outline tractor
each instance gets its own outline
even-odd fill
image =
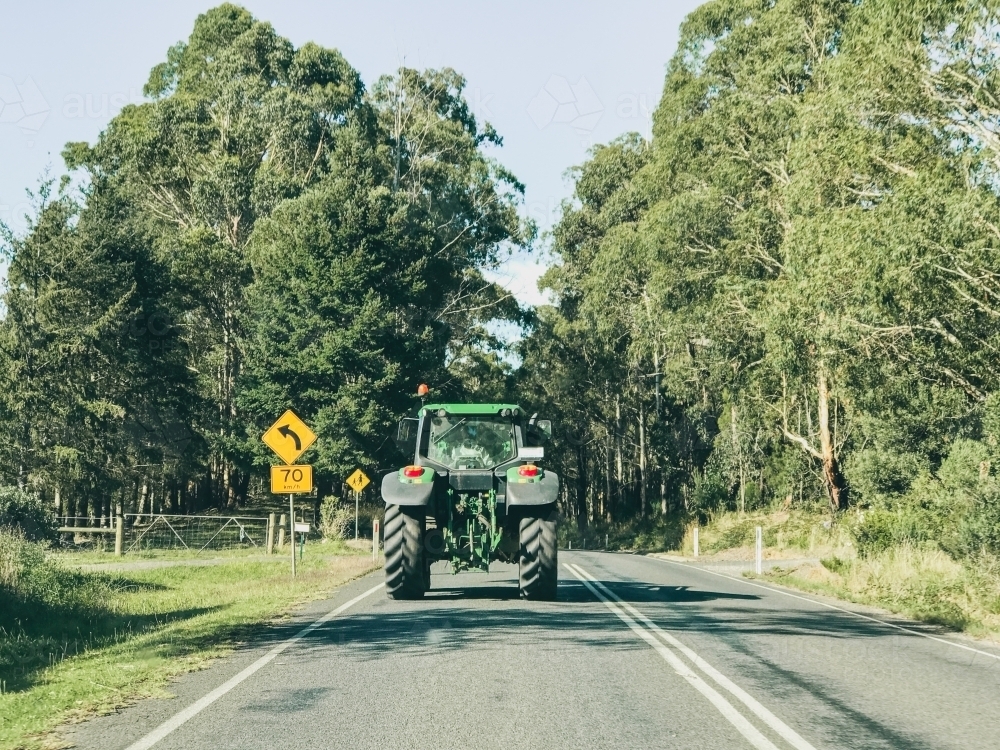
[[[539,466],[544,455],[544,444],[552,435],[551,421],[528,417],[518,404],[422,404],[416,418],[401,419],[397,427],[396,444],[405,455],[413,457],[411,463],[382,477],[381,492],[386,505],[384,523],[385,578],[388,597],[395,599],[420,599],[430,587],[430,567],[435,560],[448,560],[452,574],[469,570],[489,572],[492,560],[519,565],[519,594],[526,599],[555,600],[557,587],[557,517],[558,475]]]

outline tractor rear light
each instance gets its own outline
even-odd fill
[[[414,465],[404,467],[403,473],[404,477],[409,478],[418,478],[422,476],[424,471],[423,467]]]
[[[518,470],[518,474],[523,477],[537,477],[539,473],[539,470],[537,466],[530,464],[521,466]]]

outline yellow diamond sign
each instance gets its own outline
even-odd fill
[[[347,480],[347,484],[356,492],[361,492],[371,481],[367,475],[359,469],[356,469]]]
[[[262,437],[263,442],[269,447],[287,464],[293,464],[296,459],[315,442],[316,436],[304,422],[292,411],[288,410],[276,421]]]

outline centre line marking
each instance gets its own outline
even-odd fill
[[[380,583],[317,619],[290,638],[284,641],[216,689],[207,694],[163,723],[151,732],[129,746],[126,750],[147,750],[265,666],[290,646],[302,639],[310,633],[338,615],[384,587],[384,583]]]
[[[816,750],[813,746],[771,712],[754,698],[724,675],[702,659],[699,655],[671,634],[662,629],[634,607],[623,600],[579,565],[573,565],[596,586],[617,602],[634,617],[656,633],[670,645],[674,646],[702,671],[737,698],[772,729],[798,750]]]
[[[620,619],[640,638],[646,642],[682,677],[712,703],[721,714],[758,750],[780,750],[755,727],[731,704],[719,693],[707,683],[666,646],[621,609],[572,566],[564,563],[565,567],[598,599],[614,614]]]

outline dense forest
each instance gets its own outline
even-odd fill
[[[401,70],[366,87],[341,53],[309,43],[298,49],[240,7],[225,4],[199,17],[188,41],[173,46],[143,88],[148,101],[118,114],[94,145],[71,143],[64,152],[68,176],[37,191],[38,212],[25,236],[4,233],[9,267],[0,337],[0,470],[3,482],[34,490],[67,515],[104,517],[120,510],[179,512],[243,506],[263,489],[270,457],[259,436],[288,406],[308,420],[321,438],[311,454],[321,495],[329,494],[358,465],[377,468],[395,461],[390,425],[413,405],[415,386],[425,379],[450,396],[461,397],[497,367],[488,320],[522,321],[524,314],[505,292],[482,276],[511,250],[531,242],[533,230],[517,213],[524,187],[489,154],[502,140],[488,124],[476,122],[462,96],[464,81],[454,70]]]
[[[1000,497],[995,466],[1000,447],[1000,253],[1000,4],[990,0],[712,0],[688,16],[667,73],[650,141],[632,133],[597,148],[572,174],[575,189],[551,234],[540,238],[519,211],[523,187],[496,157],[501,135],[471,115],[458,72],[402,69],[367,86],[338,52],[309,44],[298,49],[238,6],[224,5],[199,17],[188,41],[174,46],[148,77],[145,103],[124,108],[95,143],[66,146],[67,177],[38,191],[38,213],[24,236],[3,235],[10,266],[0,333],[1,480],[36,491],[68,515],[105,515],[115,507],[181,511],[242,506],[261,493],[268,456],[258,437],[274,417],[293,406],[321,435],[314,455],[320,495],[335,493],[356,464],[378,471],[400,461],[390,438],[394,421],[412,409],[415,385],[426,380],[446,399],[515,398],[558,424],[549,457],[563,478],[562,510],[579,525],[781,506],[870,507],[870,522],[891,539],[929,535],[954,552],[1000,547]],[[483,276],[510,252],[548,243],[554,261],[542,281],[554,304],[526,311]],[[489,333],[498,319],[522,327],[524,336],[510,348]]]
[[[553,234],[554,265],[543,279],[557,304],[539,310],[534,332],[523,343],[524,377],[564,423],[562,469],[579,523],[678,512],[692,514],[821,503],[838,513],[853,505],[872,509],[867,521],[890,540],[929,534],[954,551],[1000,547],[1000,499],[995,480],[1000,419],[998,318],[1000,314],[1000,138],[1000,21],[997,2],[721,0],[705,4],[686,19],[655,116],[652,142],[631,134],[593,150],[590,160],[575,171],[575,193]]]

